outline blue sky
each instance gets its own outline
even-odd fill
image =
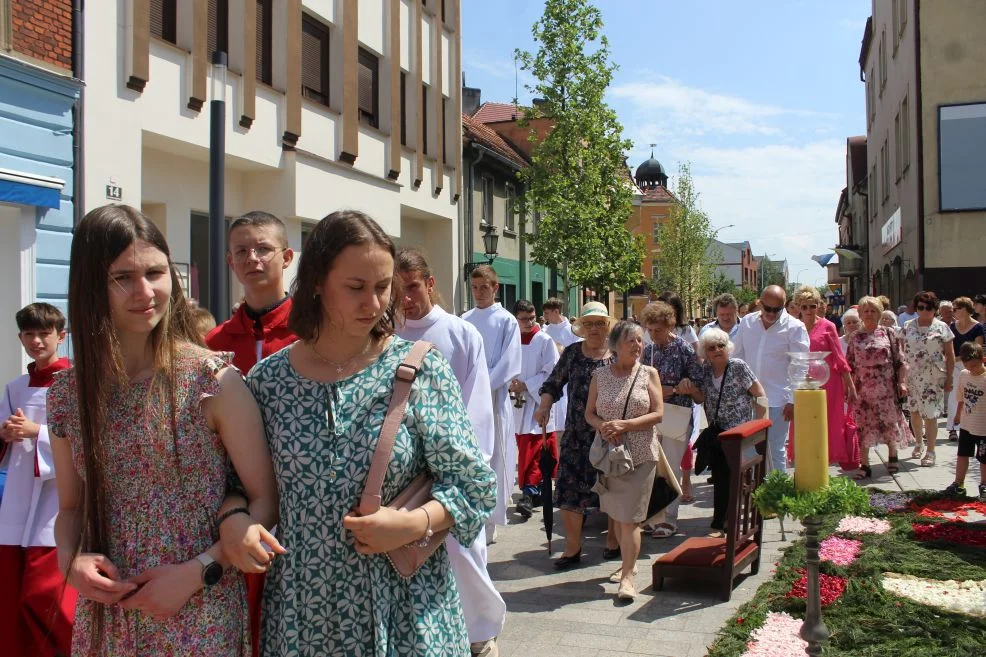
[[[834,217],[840,191],[845,185],[845,138],[865,132],[865,96],[857,62],[864,25],[871,8],[870,0],[782,1],[693,0],[689,2],[658,0],[596,0],[594,4],[602,12],[613,61],[619,66],[607,99],[615,109],[633,146],[628,158],[633,169],[650,155],[649,143],[656,143],[655,154],[673,179],[680,162],[689,161],[702,204],[716,228],[734,224],[718,233],[722,241],[750,240],[755,253],[788,259],[792,279],[822,285],[826,274],[809,256],[828,252],[838,239]],[[511,102],[515,90],[514,48],[534,49],[530,31],[544,7],[540,0],[462,0],[463,69],[468,86],[481,87],[483,101]],[[519,72],[519,102],[528,103],[532,95],[523,85],[533,81]]]

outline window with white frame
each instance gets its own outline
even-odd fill
[[[481,220],[483,225],[493,225],[493,216],[494,182],[491,176],[482,176],[482,213]]]
[[[515,188],[512,184],[508,183],[505,186],[505,194],[506,198],[505,205],[505,230],[515,231],[515,214],[516,206],[515,202],[516,198]]]
[[[939,149],[939,172],[940,210],[945,211],[978,210],[986,209],[986,102],[940,106],[938,114]]]

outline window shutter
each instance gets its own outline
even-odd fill
[[[164,38],[164,0],[150,0],[149,6],[150,22],[150,33],[160,38]]]
[[[323,88],[322,66],[323,62],[323,43],[319,28],[306,18],[303,23],[301,48],[302,52],[302,93],[305,97],[324,104],[328,103],[328,90]]]
[[[149,4],[150,34],[173,43],[176,41],[176,0],[150,0]]]
[[[207,21],[207,57],[210,62],[213,54],[217,49],[219,40],[218,30],[219,32],[219,0],[208,0]]]
[[[378,127],[377,107],[378,61],[376,56],[360,48],[358,55],[358,102],[359,114],[361,118],[366,118],[372,126]]]
[[[256,44],[255,55],[257,79],[266,84],[272,84],[271,46],[272,34],[272,8],[269,0],[257,0],[256,9],[256,19],[255,36]]]

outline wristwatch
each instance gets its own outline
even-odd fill
[[[223,567],[217,562],[207,552],[199,555],[195,558],[203,565],[202,578],[203,584],[207,587],[217,584],[220,580],[224,571]]]

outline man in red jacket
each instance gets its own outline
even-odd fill
[[[273,215],[260,211],[253,211],[234,220],[228,232],[227,262],[244,289],[245,299],[231,318],[211,331],[206,337],[206,344],[213,350],[234,352],[234,365],[245,375],[260,360],[294,342],[297,338],[288,328],[291,300],[284,291],[284,273],[294,258],[294,253],[288,245],[284,223]]]
[[[233,352],[235,365],[245,376],[258,361],[296,341],[297,337],[287,327],[292,304],[284,289],[284,273],[295,255],[288,245],[285,226],[276,216],[262,211],[252,211],[234,220],[228,232],[227,262],[244,289],[245,299],[231,318],[208,333],[205,339],[209,348],[216,351]],[[263,574],[246,574],[246,581],[250,619],[253,656],[259,656],[260,615],[264,578]]]

